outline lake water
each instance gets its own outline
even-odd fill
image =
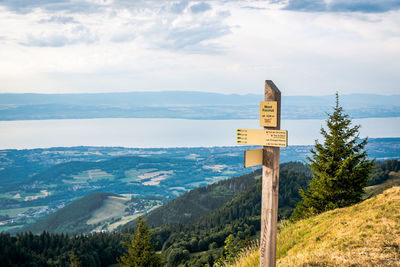
[[[16,149],[80,146],[111,146],[134,147],[188,147],[211,146],[231,146],[236,145],[235,140],[236,128],[262,129],[258,126],[258,120],[196,120],[174,119],[149,119],[125,118],[123,119],[76,119],[54,120],[8,121],[0,121],[0,149],[18,148]],[[325,120],[283,120],[281,129],[288,130],[288,139],[289,145],[307,145],[314,144],[314,140],[321,137],[319,133],[321,126],[325,126]],[[360,133],[361,137],[369,136],[370,138],[385,137],[400,137],[400,117],[394,118],[376,118],[354,119],[352,123],[361,125]]]

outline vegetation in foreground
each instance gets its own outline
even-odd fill
[[[158,267],[164,265],[162,261],[161,256],[156,254],[154,250],[155,245],[152,241],[152,235],[149,228],[140,216],[137,222],[137,227],[134,234],[130,237],[130,242],[126,242],[122,243],[127,247],[127,252],[118,259],[118,261],[125,266],[135,266]]]
[[[282,221],[279,226],[277,250],[277,266],[400,266],[400,186],[395,186],[378,195],[352,206],[332,210],[313,217],[295,222]],[[237,257],[235,263],[227,266],[243,267],[258,266],[260,256],[258,247],[251,247]]]
[[[302,199],[298,204],[292,217],[295,220],[308,217],[325,211],[347,206],[357,203],[361,200],[364,193],[364,187],[368,184],[374,161],[368,160],[365,148],[368,139],[359,140],[359,125],[351,126],[351,120],[348,115],[344,113],[343,109],[339,104],[339,96],[336,92],[336,105],[333,112],[326,121],[327,125],[327,130],[321,127],[321,133],[324,140],[322,144],[315,140],[315,148],[311,149],[312,156],[307,158],[311,169],[313,178],[306,190],[301,189],[300,192]]]

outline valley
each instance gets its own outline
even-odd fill
[[[22,150],[0,150],[0,178],[2,182],[0,188],[0,231],[13,233],[24,230],[27,226],[32,225],[40,219],[64,207],[73,201],[95,192],[105,192],[121,195],[125,200],[119,200],[119,211],[91,229],[91,231],[110,231],[162,204],[166,203],[192,189],[210,184],[254,171],[255,167],[247,169],[243,168],[243,151],[251,147],[152,148],[148,149],[113,147],[74,147]],[[400,138],[385,139],[370,139],[368,147],[371,157],[381,160],[398,158],[400,147]],[[310,146],[290,146],[281,150],[281,162],[297,161],[304,162],[309,153]],[[90,222],[94,223],[99,215],[94,215]]]

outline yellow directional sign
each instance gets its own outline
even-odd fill
[[[261,101],[260,104],[260,126],[271,127],[277,127],[277,101]]]
[[[250,145],[257,145],[277,147],[287,147],[287,130],[275,130],[253,129],[237,129],[237,144]]]
[[[248,150],[244,152],[244,166],[245,168],[255,166],[264,164],[263,163],[263,149],[256,149],[254,150]]]

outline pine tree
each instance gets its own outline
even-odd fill
[[[241,248],[235,244],[237,243],[233,235],[231,233],[226,239],[225,241],[224,252],[226,262],[231,263],[234,261]]]
[[[72,253],[70,257],[70,265],[68,266],[73,267],[81,267],[82,265],[82,263],[80,259],[73,253]]]
[[[343,112],[343,108],[339,104],[339,96],[336,92],[336,105],[332,113],[326,121],[328,130],[321,128],[321,133],[324,139],[323,145],[315,140],[315,146],[311,151],[312,156],[307,158],[313,177],[307,190],[300,190],[300,194],[302,199],[297,206],[293,214],[292,219],[296,220],[329,210],[354,204],[360,201],[364,192],[363,187],[367,185],[372,167],[374,162],[367,159],[367,152],[365,149],[367,142],[367,138],[362,140],[359,137],[359,124],[352,127],[351,120],[348,115]]]
[[[131,237],[131,241],[122,243],[128,248],[128,252],[121,256],[118,260],[122,265],[132,267],[154,267],[163,266],[163,264],[160,256],[155,253],[154,249],[155,245],[152,241],[152,235],[149,228],[142,219],[143,218],[139,217],[137,223],[137,228],[135,232]]]

